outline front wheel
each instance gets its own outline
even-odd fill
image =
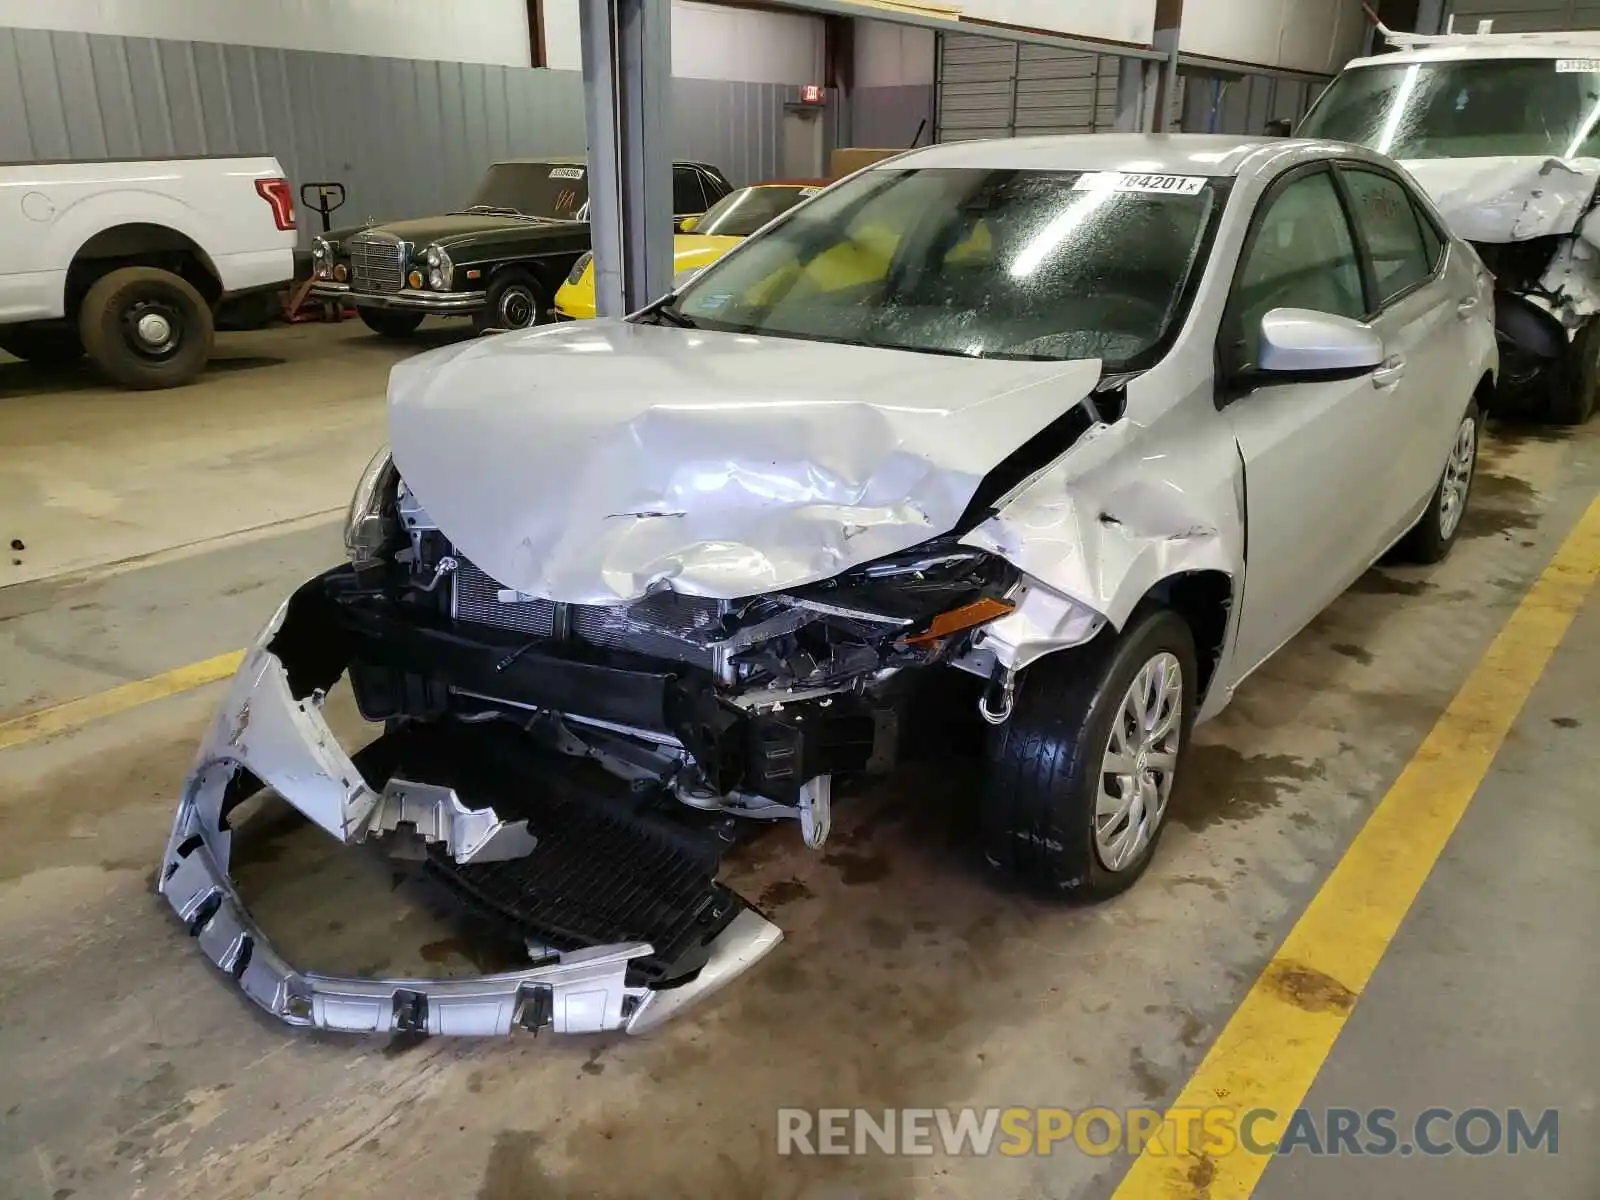
[[[79,330],[85,351],[101,372],[123,387],[139,390],[168,388],[190,383],[205,367],[214,343],[213,309],[191,283],[174,273],[152,267],[126,267],[106,273],[88,289],[78,313]]]
[[[425,318],[423,313],[401,309],[383,309],[358,306],[357,311],[361,320],[368,328],[384,337],[397,340],[407,338],[415,332]]]
[[[476,331],[526,329],[552,319],[550,306],[541,286],[531,273],[515,268],[497,273],[487,292],[485,308],[473,316]]]
[[[1396,547],[1397,555],[1405,561],[1422,564],[1437,563],[1445,558],[1459,535],[1473,483],[1481,428],[1480,410],[1474,400],[1468,406],[1459,423],[1441,476],[1423,514]]]
[[[1135,617],[1119,636],[1107,632],[1086,647],[1046,657],[1020,674],[1012,716],[992,733],[981,820],[989,864],[1041,892],[1086,901],[1104,900],[1131,886],[1149,865],[1162,830],[1195,711],[1196,671],[1193,637],[1187,622],[1171,610],[1153,609]]]
[[[1551,388],[1549,404],[1549,416],[1554,423],[1564,425],[1583,425],[1593,416],[1600,398],[1600,319],[1592,318],[1578,331],[1568,352],[1568,369],[1558,375]]]

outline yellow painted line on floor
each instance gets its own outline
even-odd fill
[[[1173,1106],[1173,1131],[1184,1127],[1184,1110],[1227,1108],[1240,1115],[1252,1109],[1270,1109],[1277,1117],[1257,1121],[1250,1133],[1256,1147],[1274,1143],[1310,1088],[1365,987],[1490,767],[1505,737],[1600,573],[1600,503],[1596,499],[1541,574],[1371,816],[1218,1037]],[[1210,1158],[1203,1144],[1180,1148],[1174,1131],[1146,1147],[1114,1193],[1113,1200],[1240,1200],[1250,1196],[1272,1158],[1242,1149]]]
[[[233,676],[243,660],[244,652],[239,649],[146,678],[0,722],[0,751],[79,728],[89,723],[149,702],[194,689]]]

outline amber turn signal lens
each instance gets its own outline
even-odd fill
[[[348,271],[344,264],[338,264],[333,269],[333,275],[336,281],[341,282],[347,281]]]
[[[411,288],[416,289],[421,288],[423,284],[423,276],[420,271],[414,270],[409,273],[407,282]]]
[[[1013,611],[1016,605],[1006,601],[990,598],[983,598],[942,613],[935,617],[926,631],[905,638],[908,644],[917,645],[934,642],[949,635],[996,619]]]

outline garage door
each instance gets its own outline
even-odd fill
[[[1444,12],[1454,14],[1456,32],[1473,32],[1480,19],[1493,19],[1493,33],[1554,31],[1570,29],[1600,29],[1600,0],[1500,0],[1447,0]]]
[[[938,141],[1060,133],[1104,132],[1115,128],[1118,56],[1084,53],[963,34],[940,35],[936,131]]]

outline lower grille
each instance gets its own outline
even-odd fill
[[[713,654],[706,642],[720,615],[719,602],[664,591],[625,606],[565,605],[568,636],[587,643],[711,668]],[[543,599],[501,600],[510,593],[473,563],[458,556],[459,565],[453,576],[453,614],[456,620],[512,630],[536,638],[556,637],[558,605]]]
[[[403,245],[395,238],[372,234],[363,234],[352,237],[346,245],[350,260],[351,290],[355,292],[382,293],[398,292],[404,285]]]

